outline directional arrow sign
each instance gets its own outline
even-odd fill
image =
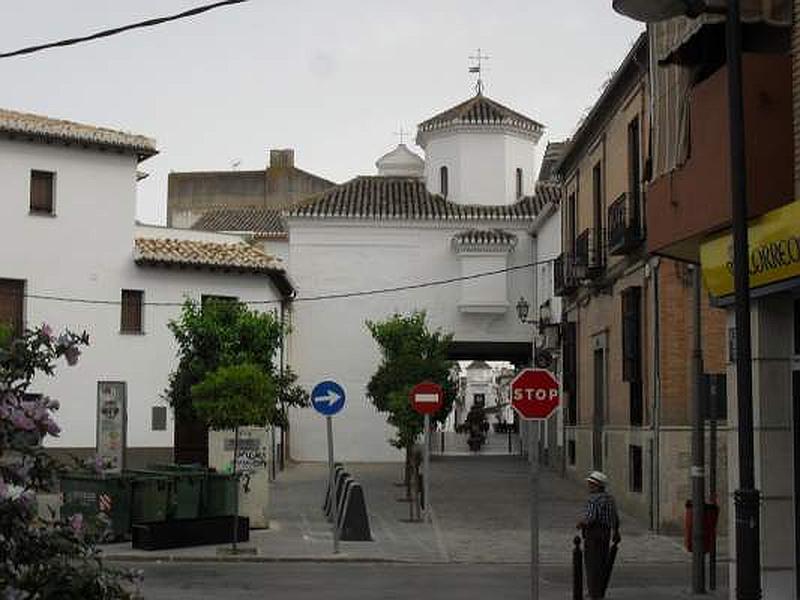
[[[346,395],[344,389],[338,383],[331,381],[323,381],[315,386],[312,392],[311,397],[312,404],[316,411],[325,416],[331,416],[337,414],[344,407]]]

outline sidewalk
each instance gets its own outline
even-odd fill
[[[242,561],[348,561],[359,562],[526,564],[530,556],[528,486],[527,465],[521,458],[510,456],[484,456],[480,457],[435,457],[432,462],[431,498],[433,509],[433,523],[408,523],[408,504],[397,500],[405,494],[403,488],[395,486],[402,476],[402,464],[350,464],[346,467],[364,486],[374,542],[341,542],[341,553],[333,556],[331,529],[321,510],[327,474],[326,465],[317,463],[296,464],[280,474],[272,489],[271,529],[252,532],[248,546],[256,548],[258,555],[234,557]],[[542,470],[540,492],[540,555],[542,565],[571,565],[572,539],[585,496],[583,488]],[[623,515],[623,538],[617,565],[635,565],[688,563],[689,557],[676,540],[652,534],[630,517]],[[129,543],[103,546],[103,555],[114,560],[209,561],[220,560],[216,545],[152,552],[132,550]]]

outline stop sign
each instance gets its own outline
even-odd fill
[[[410,395],[410,399],[413,409],[420,414],[426,414],[430,415],[435,414],[442,408],[443,402],[443,390],[441,386],[432,382],[422,382],[413,387]]]
[[[556,378],[547,370],[527,368],[520,372],[511,382],[511,388],[512,406],[524,420],[547,419],[560,404],[559,384]]]

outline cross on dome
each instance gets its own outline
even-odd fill
[[[469,68],[469,73],[477,74],[477,78],[475,86],[476,94],[481,96],[484,86],[482,76],[483,62],[492,58],[488,55],[483,53],[480,47],[476,49],[476,54],[468,57],[474,63]]]

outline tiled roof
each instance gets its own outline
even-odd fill
[[[528,196],[511,205],[461,205],[429,192],[424,182],[417,178],[401,177],[361,176],[313,197],[287,212],[288,217],[365,219],[382,221],[391,220],[444,220],[459,221],[492,220],[501,221],[532,220],[544,204],[560,195],[559,186],[551,185],[538,186],[535,196]]]
[[[517,242],[517,236],[513,234],[499,229],[483,230],[474,229],[461,232],[457,234],[453,237],[453,244],[461,247],[466,246],[497,246],[514,247]]]
[[[536,121],[517,112],[481,94],[479,94],[456,106],[440,113],[418,125],[419,134],[454,125],[499,124],[511,126],[537,134],[543,130],[544,126]]]
[[[245,243],[226,243],[160,238],[136,238],[135,243],[134,259],[137,265],[170,265],[229,270],[257,273],[272,273],[284,271],[280,261]]]
[[[279,210],[254,207],[248,208],[223,208],[213,209],[204,213],[191,229],[207,231],[244,232],[256,234],[260,237],[281,238],[286,236],[288,232],[284,221]]]
[[[146,158],[157,154],[155,141],[150,138],[125,132],[32,114],[0,109],[0,134],[13,135],[36,138],[46,141],[58,141],[92,145],[135,152],[141,158]]]

